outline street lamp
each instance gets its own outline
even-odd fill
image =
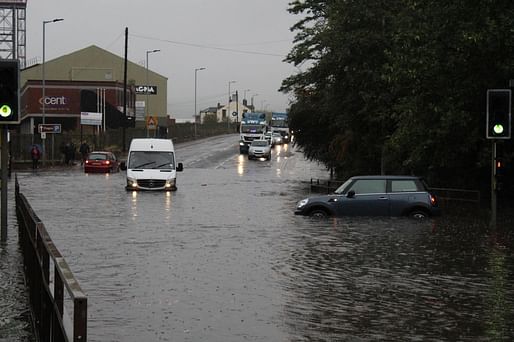
[[[254,102],[254,97],[259,96],[259,94],[253,94],[251,97],[251,103],[252,111],[255,111]]]
[[[228,84],[228,96],[227,113],[227,128],[229,128],[230,118],[230,114],[231,96],[230,86],[232,83],[236,83],[238,81],[229,81]]]
[[[46,99],[45,88],[46,83],[45,74],[45,30],[46,24],[51,23],[62,21],[65,20],[61,18],[57,18],[55,19],[43,21],[43,41],[42,64],[42,123],[45,124],[45,110],[46,112],[45,104],[45,100]],[[41,139],[43,140],[42,149],[43,147],[42,160],[44,164],[45,156],[45,143],[46,139]]]
[[[148,64],[148,55],[151,53],[155,53],[160,51],[159,49],[156,49],[152,50],[147,50],[146,53],[146,87],[147,87],[146,91],[146,95],[145,114],[145,120],[148,120],[148,118],[149,112],[148,114],[149,106],[149,88],[148,90],[149,84],[149,80],[148,73],[149,69]],[[148,124],[146,124],[146,136],[148,137],[149,135]]]
[[[195,84],[194,103],[194,135],[196,139],[197,131],[197,108],[197,72],[206,69],[205,67],[200,67],[202,68],[195,68]]]
[[[243,99],[246,100],[246,94],[249,90],[250,92],[250,89],[245,89],[244,91],[244,95]]]

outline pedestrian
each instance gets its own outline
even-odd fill
[[[84,164],[87,158],[89,153],[90,153],[90,148],[86,141],[85,142],[84,140],[79,149],[79,151],[81,154],[82,159],[81,164],[82,165]]]
[[[38,167],[38,163],[41,156],[41,153],[37,145],[33,145],[31,149],[32,167],[32,169],[37,169]]]
[[[67,142],[64,146],[65,166],[70,164],[71,156],[71,147],[70,142]]]

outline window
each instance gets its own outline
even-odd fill
[[[391,183],[391,191],[394,192],[414,192],[418,191],[418,189],[415,181],[413,180],[392,180]]]
[[[356,194],[360,194],[381,193],[385,193],[386,191],[386,181],[384,180],[366,179],[364,180],[360,179],[362,180],[358,180],[351,186],[350,190],[354,190]]]

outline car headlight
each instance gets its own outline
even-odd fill
[[[309,199],[307,198],[305,199],[303,199],[298,202],[296,207],[299,209],[303,207],[308,203]]]
[[[134,188],[138,187],[138,185],[137,180],[132,178],[128,178],[127,181],[127,185]]]
[[[174,187],[175,181],[174,179],[168,179],[167,181],[166,179],[165,188],[171,188],[173,185]]]
[[[239,146],[244,146],[244,142],[242,141],[241,140],[239,144],[241,145]]]

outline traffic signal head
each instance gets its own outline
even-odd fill
[[[18,60],[0,60],[0,124],[20,124],[19,101],[19,64]]]
[[[511,135],[511,90],[507,89],[489,89],[487,92],[487,126],[486,137],[489,139],[510,139]]]

